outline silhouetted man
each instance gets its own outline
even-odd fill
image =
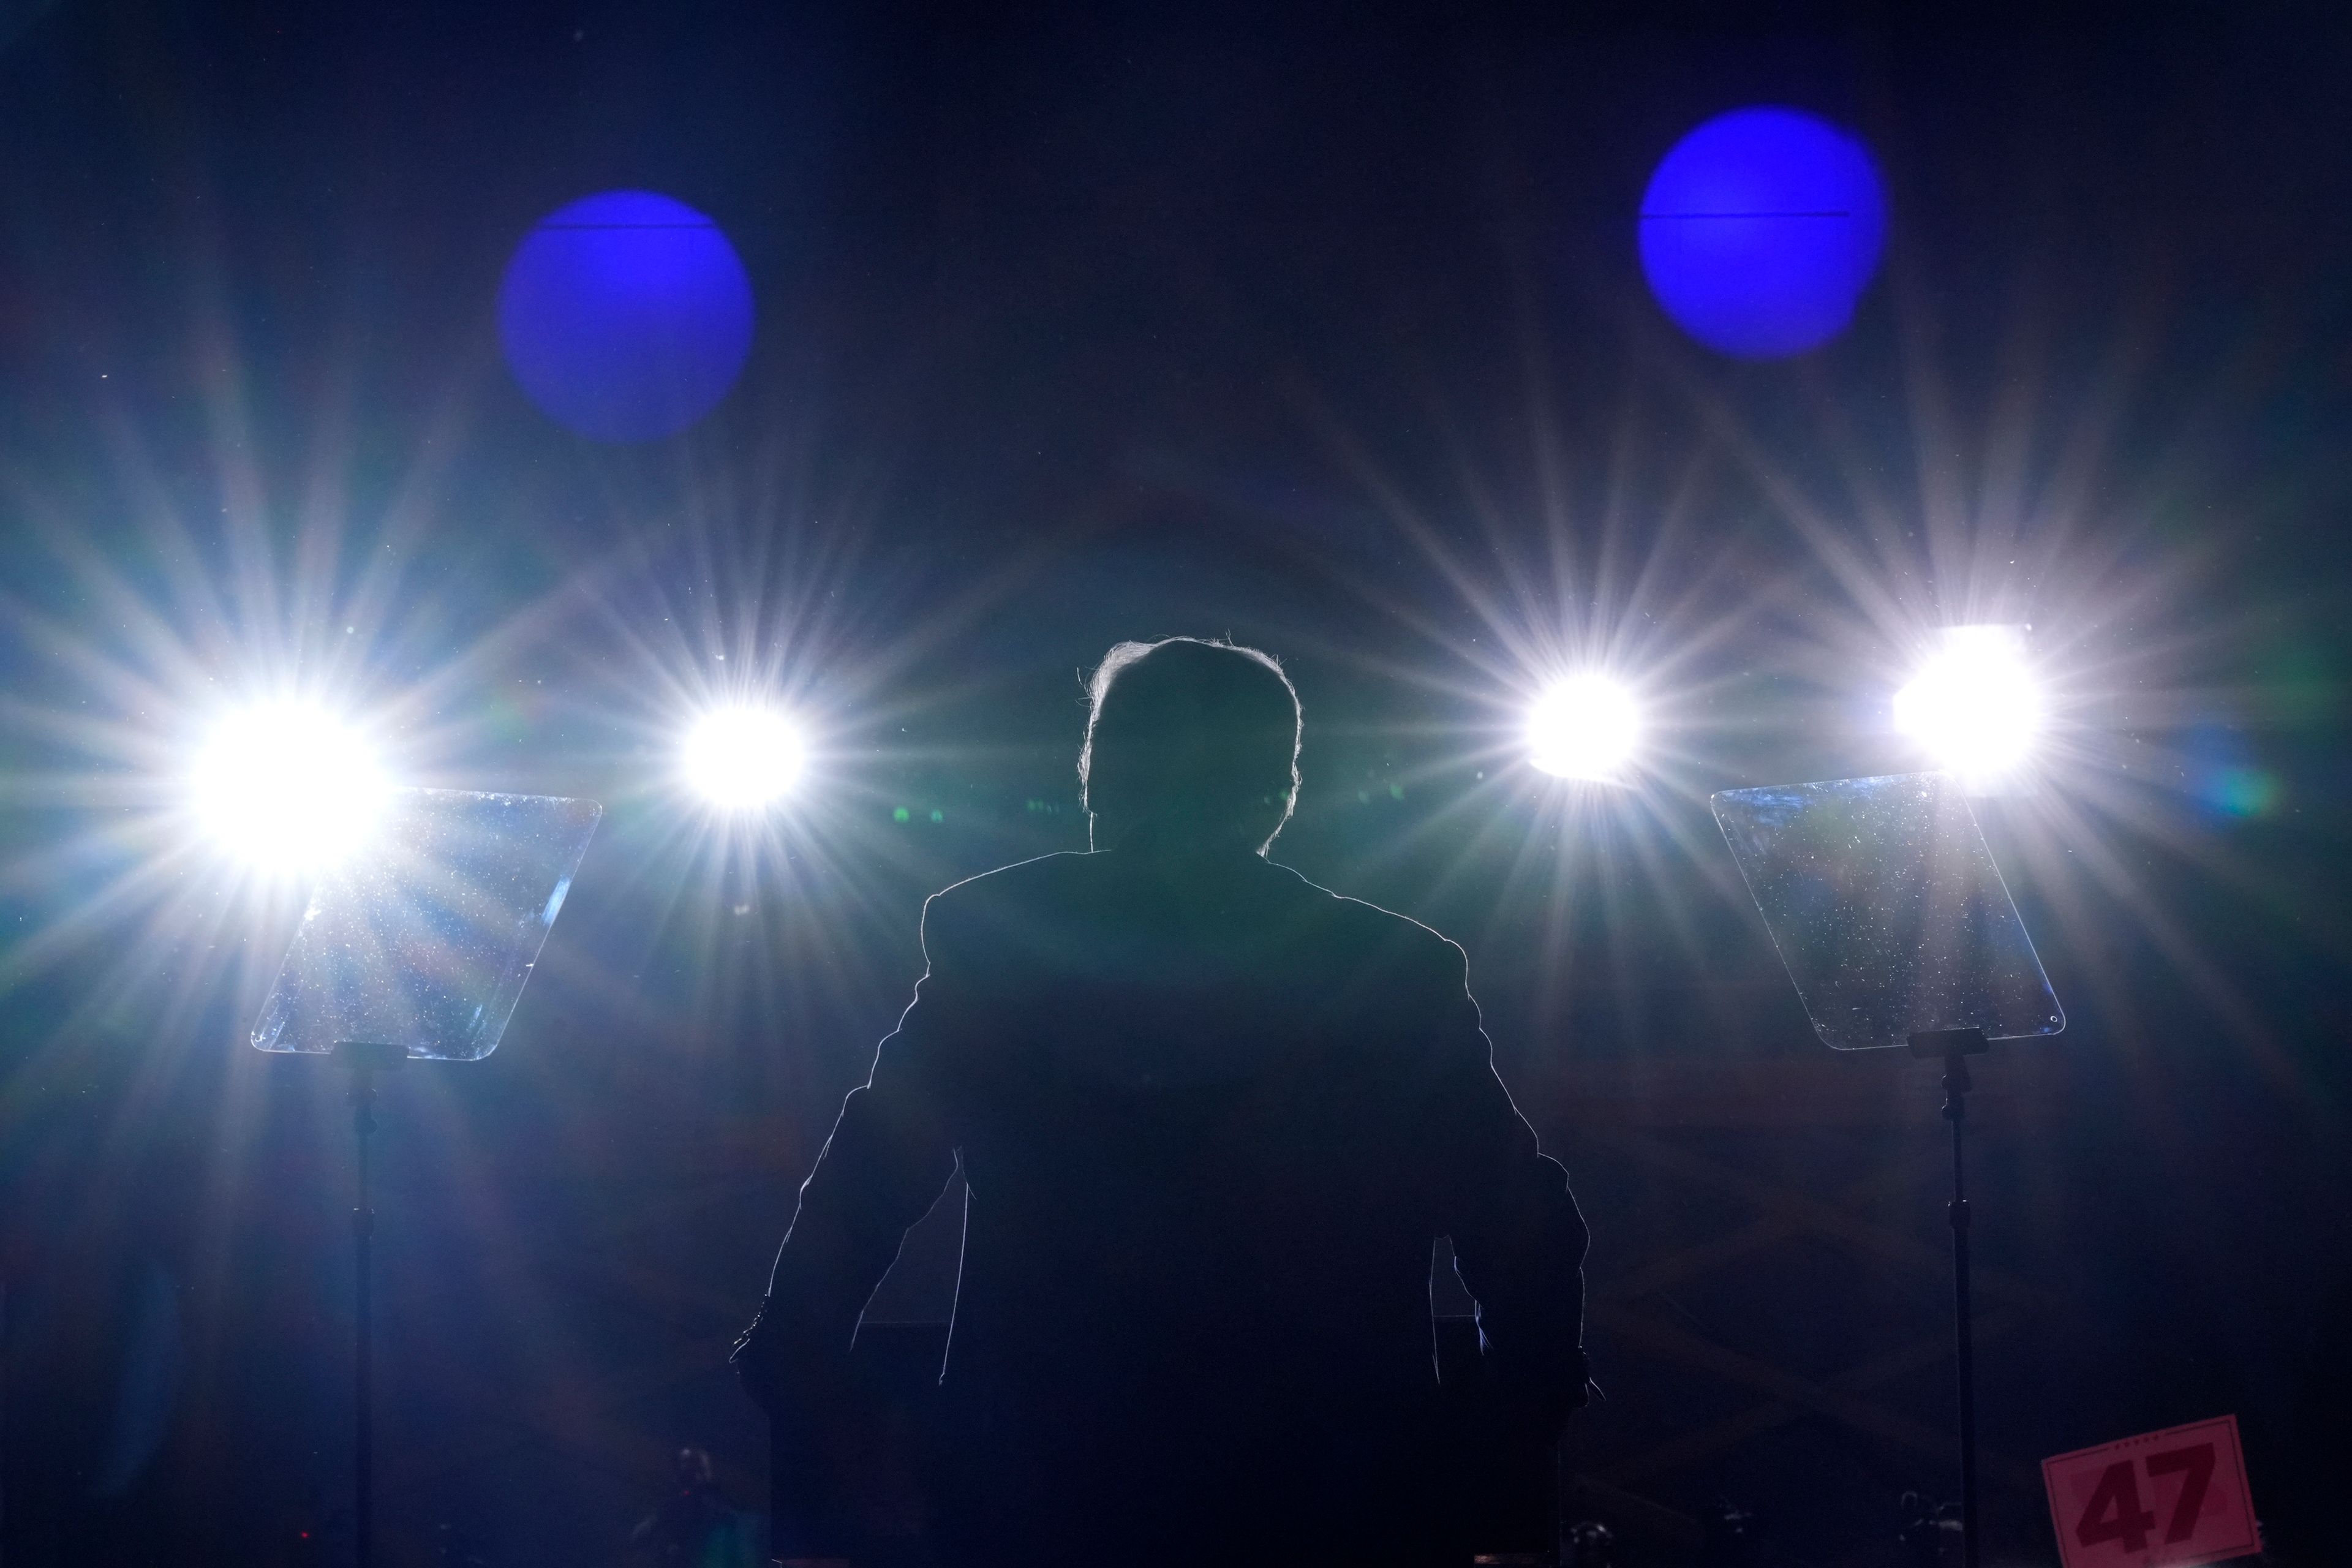
[[[930,899],[922,923],[929,970],[804,1184],[762,1311],[737,1358],[786,1442],[817,1460],[861,1310],[914,1224],[960,1166],[967,1184],[964,1252],[940,1398],[940,1521],[957,1564],[1423,1563],[1443,1560],[1443,1510],[1429,1494],[1453,1437],[1441,1417],[1427,1282],[1433,1237],[1446,1236],[1481,1317],[1489,1418],[1540,1441],[1582,1400],[1580,1223],[1561,1167],[1543,1155],[1494,1071],[1459,948],[1414,921],[1331,893],[1263,858],[1292,809],[1300,718],[1293,688],[1270,657],[1222,643],[1178,639],[1114,647],[1096,674],[1081,773],[1096,850],[1035,859],[968,880]]]

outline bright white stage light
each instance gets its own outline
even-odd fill
[[[748,809],[768,805],[786,792],[798,778],[805,761],[804,742],[792,721],[784,714],[770,709],[741,706],[718,709],[700,718],[686,740],[683,766],[687,782],[713,804],[728,809]]]
[[[2042,725],[2042,699],[2025,653],[2022,626],[1968,626],[1944,629],[1941,647],[1893,698],[1896,729],[1917,741],[1941,768],[1969,781],[1986,782],[2016,773],[2027,761]]]
[[[1562,680],[1547,689],[1531,710],[1525,732],[1532,766],[1558,776],[1592,781],[1620,778],[1633,760],[1641,733],[1638,716],[1631,693],[1616,683],[1598,675],[1582,675]]]
[[[192,780],[195,808],[207,832],[226,848],[257,869],[278,874],[317,870],[335,864],[365,841],[379,823],[388,802],[391,786],[366,742],[353,727],[315,704],[289,700],[267,702],[233,713],[217,727],[197,759]]]

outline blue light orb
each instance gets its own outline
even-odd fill
[[[518,247],[505,272],[498,306],[502,349],[517,382],[546,416],[582,436],[605,442],[639,442],[673,435],[703,416],[728,393],[748,357],[754,306],[748,275],[727,237],[709,216],[667,196],[643,191],[611,191],[574,201],[543,218]]]
[[[1657,166],[1643,195],[1640,229],[1640,258],[1651,289],[1669,316],[1693,338],[1726,354],[1743,359],[1774,359],[1810,351],[1843,331],[1879,263],[1886,225],[1883,191],[1866,148],[1858,139],[1810,114],[1786,108],[1759,107],[1730,111],[1706,121],[1684,137]]]

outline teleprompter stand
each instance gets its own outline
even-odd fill
[[[373,1422],[372,1256],[374,1224],[371,1191],[370,1138],[376,1126],[374,1114],[375,1072],[402,1066],[407,1053],[398,1046],[368,1042],[337,1042],[330,1058],[351,1073],[350,1100],[356,1149],[356,1204],[352,1215],[355,1260],[355,1366],[354,1519],[355,1559],[358,1568],[371,1568],[373,1522]]]
[[[1943,1063],[1944,1116],[1951,1127],[1952,1190],[1948,1216],[1953,1237],[1956,1359],[1963,1563],[1979,1563],[1969,1212],[1965,1179],[1965,1098],[1971,1086],[1968,1058],[1986,1052],[1990,1041],[2049,1037],[2063,1032],[2065,1017],[1959,783],[1947,773],[1890,775],[1717,792],[1710,803],[1818,1037],[1834,1050],[1878,1049],[1905,1042],[1914,1057]]]
[[[1970,1278],[1970,1215],[1965,1186],[1964,1133],[1967,1093],[1972,1086],[1967,1058],[1989,1052],[1990,1043],[1980,1027],[1912,1033],[1906,1041],[1912,1056],[1943,1062],[1944,1116],[1951,1128],[1952,1194],[1948,1212],[1952,1235],[1963,1568],[1979,1568],[1973,1369],[1972,1298]]]
[[[249,1041],[258,1050],[328,1058],[349,1071],[357,1175],[352,1226],[356,1268],[354,1510],[357,1564],[372,1568],[374,1517],[371,1143],[377,1073],[415,1059],[478,1061],[495,1050],[552,926],[602,812],[594,802],[567,798],[439,790],[402,790],[357,860],[320,877]]]

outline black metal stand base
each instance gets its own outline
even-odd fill
[[[1967,1093],[1972,1086],[1966,1058],[1987,1053],[1990,1046],[1981,1028],[1916,1033],[1907,1037],[1911,1055],[1942,1061],[1945,1099],[1941,1112],[1951,1127],[1953,1191],[1948,1212],[1953,1240],[1957,1375],[1958,1405],[1962,1554],[1964,1568],[1979,1568],[1979,1558],[1973,1371],[1972,1300],[1970,1279],[1970,1217],[1965,1186],[1964,1134]]]
[[[362,1042],[344,1042],[335,1045],[330,1058],[352,1074],[350,1093],[357,1154],[356,1204],[352,1215],[356,1272],[355,1445],[354,1531],[357,1568],[372,1568],[373,1500],[373,1495],[372,1247],[374,1222],[371,1198],[370,1136],[374,1130],[374,1072],[399,1067],[405,1059],[405,1050],[396,1046]]]

